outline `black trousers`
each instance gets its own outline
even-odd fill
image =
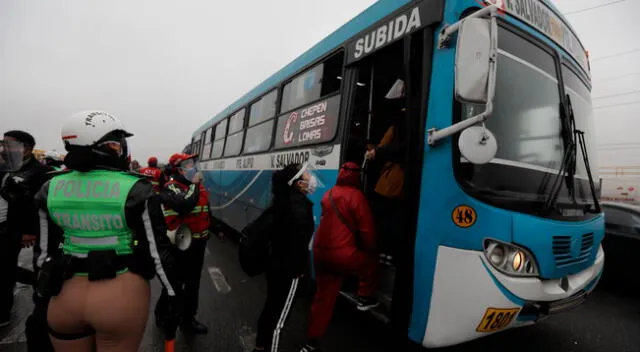
[[[31,315],[27,319],[25,326],[25,332],[27,340],[27,348],[28,352],[55,352],[51,343],[48,332],[47,314],[49,299],[40,297],[35,292],[33,295],[34,309]]]
[[[11,313],[14,301],[14,290],[17,278],[17,267],[19,254],[21,250],[21,234],[0,231],[0,316]]]
[[[266,275],[267,281],[267,297],[262,312],[258,321],[258,325],[256,343],[256,347],[262,347],[274,352],[278,351],[281,332],[290,316],[291,310],[294,305],[299,279],[277,272],[271,271],[267,271]]]
[[[191,318],[195,317],[198,307],[200,283],[203,264],[207,240],[199,239],[192,241],[190,248],[185,251],[178,251],[177,256],[177,265],[179,269],[181,285],[184,289],[183,311],[182,314],[184,318]],[[163,288],[160,298],[156,305],[155,311],[156,317],[162,319],[163,314],[166,310],[168,297],[167,291]]]
[[[395,257],[398,255],[398,244],[399,238],[404,230],[406,221],[404,218],[404,202],[398,199],[385,197],[379,194],[374,192],[371,201],[372,209],[375,219],[378,236],[379,249],[381,253]]]

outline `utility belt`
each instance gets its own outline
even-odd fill
[[[46,258],[38,274],[36,289],[37,293],[41,296],[47,298],[55,296],[59,294],[65,281],[76,275],[87,276],[89,281],[96,281],[112,279],[118,275],[131,269],[136,273],[140,267],[134,255],[135,254],[123,255],[119,255],[113,250],[107,250],[105,251],[90,251],[86,257],[77,257],[65,254],[59,257],[50,257]]]

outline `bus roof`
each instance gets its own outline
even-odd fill
[[[197,136],[207,128],[253,100],[277,85],[285,79],[339,46],[344,42],[399,8],[410,2],[409,0],[380,0],[371,6],[335,31],[267,79],[230,105],[200,127],[193,135]]]
[[[282,81],[338,47],[342,44],[396,10],[411,2],[411,0],[379,0],[305,52],[283,68],[271,76],[217,114],[202,125],[194,133],[192,137],[196,137],[208,128],[258,97],[275,87]],[[553,3],[549,0],[538,0],[549,8],[575,36],[581,46],[584,47],[571,25]],[[481,5],[482,0],[476,2]]]

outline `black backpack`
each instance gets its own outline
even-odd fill
[[[242,236],[239,247],[239,260],[242,270],[249,276],[253,277],[261,274],[265,271],[270,252],[271,240],[271,236],[273,229],[273,208],[269,207],[256,219],[242,230]]]

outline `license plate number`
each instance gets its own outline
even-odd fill
[[[476,330],[478,332],[492,332],[500,330],[506,328],[513,320],[518,314],[521,308],[506,309],[488,308],[485,313],[481,321]]]

